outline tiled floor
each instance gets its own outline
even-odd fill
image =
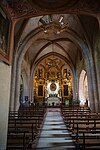
[[[36,147],[36,150],[74,150],[75,148],[75,147],[71,138],[70,134],[67,129],[63,121],[63,119],[61,115],[60,110],[59,108],[55,109],[57,108],[52,108],[47,110],[47,113],[44,123],[40,136],[39,140]]]

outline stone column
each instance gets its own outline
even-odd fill
[[[34,85],[33,81],[34,77],[35,66],[33,65],[31,72],[30,81],[30,96],[32,101],[34,102]]]
[[[31,75],[30,79],[29,90],[29,97],[32,102],[33,102],[33,77]]]
[[[11,87],[10,92],[11,90],[10,97],[10,104],[9,109],[10,111],[14,111],[14,107],[15,93],[15,88],[16,74],[16,56],[14,56],[14,59],[12,65],[11,79]]]
[[[93,73],[92,69],[94,69],[92,67],[93,59],[90,52],[86,51],[86,54],[84,55],[85,57],[84,61],[85,59],[85,66],[87,74],[88,87],[88,91],[90,106],[90,108],[92,112],[95,112],[95,106],[94,93],[94,89],[93,85],[94,79],[93,80],[93,75],[92,71]]]
[[[99,108],[100,108],[99,103],[99,97],[98,92],[97,79],[95,73],[94,74],[94,84],[93,82],[94,86],[93,84],[94,88],[94,93],[95,105],[95,111],[98,112],[100,111]]]
[[[92,82],[93,86],[92,84],[93,88],[94,97],[95,107],[95,111],[98,112],[99,110],[99,101],[98,92],[97,79],[96,73],[95,62],[93,62],[95,61],[91,62],[91,66],[92,70],[91,68],[92,80]]]
[[[100,111],[100,49],[98,53],[97,52],[96,61],[96,65],[97,79],[98,87],[99,101],[99,113]]]
[[[14,85],[15,81],[15,77],[16,73],[15,75],[16,66],[15,62],[17,62],[12,58],[14,54],[13,48],[14,50],[14,32],[15,22],[12,22],[11,24],[10,33],[10,37],[9,42],[10,40],[9,48],[11,52],[10,54],[11,54],[10,58],[12,63],[11,62],[12,66],[11,77],[11,87],[10,92],[11,90],[10,95],[10,103],[9,110],[12,111],[14,110],[14,95],[15,83]]]
[[[96,72],[97,80],[96,84],[97,82],[98,92],[98,104],[97,102],[98,108],[98,112],[100,112],[100,50],[98,49],[96,49],[95,52],[95,60]]]
[[[14,108],[15,111],[19,111],[18,110],[20,104],[19,102],[20,88],[20,82],[21,68],[21,63],[18,59],[17,61],[16,72],[16,79],[15,83],[16,81],[15,90],[15,95]]]
[[[77,100],[78,99],[78,95],[77,82],[77,78],[75,72],[73,74],[73,99]]]
[[[95,112],[95,108],[94,95],[93,90],[92,79],[90,71],[87,71],[87,75],[88,85],[88,92],[90,105],[90,108],[92,112]]]

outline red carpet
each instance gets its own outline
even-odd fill
[[[61,111],[60,108],[47,108],[47,112],[60,112]]]

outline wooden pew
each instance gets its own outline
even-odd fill
[[[70,110],[66,109],[63,111],[62,109],[62,115],[65,123],[68,128],[72,133],[72,136],[77,148],[77,149],[81,150],[82,148],[82,150],[89,149],[94,149],[92,150],[100,149],[100,113],[92,113],[86,110],[82,111],[78,110]]]
[[[86,131],[81,131],[81,133],[78,138],[77,142],[76,146],[77,144],[77,149],[88,150],[97,150],[98,149],[99,150],[100,148],[100,130],[90,130]]]
[[[8,133],[7,144],[7,150],[14,150],[17,149],[15,150],[21,149],[22,150],[26,150],[30,142],[30,137],[29,139],[28,131],[15,131]]]
[[[32,112],[31,114],[29,111],[30,110],[26,110],[29,112],[27,113],[26,114],[24,109],[23,114],[24,112],[24,117],[21,113],[21,115],[19,115],[19,112],[11,112],[9,113],[8,130],[7,148],[7,150],[10,149],[26,149],[30,144],[31,143],[37,138],[40,133],[41,127],[42,129],[43,122],[45,115],[46,114],[37,115],[37,114]],[[18,142],[19,144],[19,145],[18,147]],[[19,142],[17,141],[21,141]],[[17,147],[19,148],[16,148]]]

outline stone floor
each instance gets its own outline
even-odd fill
[[[67,129],[63,121],[63,119],[61,115],[60,110],[59,108],[49,108],[47,111],[47,113],[44,123],[37,145],[35,149],[38,150],[74,150],[75,148],[74,144],[70,135],[72,134],[67,130]]]

